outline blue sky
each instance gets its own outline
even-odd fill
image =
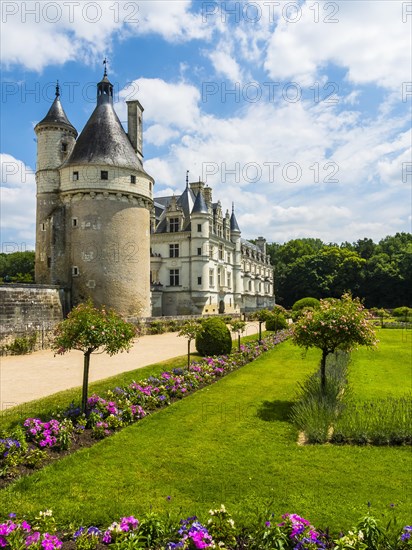
[[[1,3],[1,56],[2,72],[1,121],[2,205],[2,251],[34,248],[35,223],[35,181],[36,147],[34,125],[45,115],[53,99],[56,79],[60,81],[63,106],[71,122],[80,132],[95,106],[95,85],[102,77],[104,56],[109,59],[108,72],[116,90],[116,109],[122,122],[126,120],[125,99],[138,98],[144,106],[144,143],[145,169],[156,179],[155,193],[160,196],[182,191],[187,169],[194,181],[200,177],[213,188],[214,200],[220,199],[225,210],[234,200],[240,227],[246,239],[263,235],[271,242],[284,242],[292,238],[317,237],[327,242],[355,241],[368,236],[376,241],[388,234],[411,230],[412,143],[411,130],[412,81],[411,42],[412,2],[364,0],[288,2],[267,0],[217,2],[194,0],[5,1]]]

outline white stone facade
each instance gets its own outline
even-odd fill
[[[266,241],[261,237],[257,239],[256,244],[243,240],[234,213],[223,215],[220,202],[212,203],[212,190],[199,181],[188,185],[180,197],[159,197],[154,199],[156,215],[152,218],[151,253],[152,312],[154,316],[168,315],[232,313],[241,313],[275,305],[273,271],[266,249]],[[204,198],[203,208],[199,208],[196,198],[200,192]]]

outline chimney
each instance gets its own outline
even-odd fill
[[[136,153],[141,157],[143,157],[142,146],[142,114],[144,110],[141,104],[138,100],[132,100],[126,102],[128,111],[128,133],[129,139]]]
[[[260,236],[256,240],[256,244],[259,249],[262,253],[266,255],[266,240],[265,238]]]
[[[209,206],[207,207],[211,207],[212,203],[212,190],[209,186],[205,186],[203,191],[206,204]]]

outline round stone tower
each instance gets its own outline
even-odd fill
[[[125,132],[113,106],[113,86],[108,79],[105,69],[103,80],[97,84],[97,105],[77,141],[69,157],[60,169],[60,196],[65,207],[67,248],[66,259],[66,271],[70,280],[73,304],[85,301],[89,296],[98,305],[106,305],[126,316],[150,316],[150,215],[153,205],[153,180],[143,169],[140,141],[142,108],[137,109],[134,101],[128,118],[129,136]]]
[[[60,101],[60,91],[58,83],[56,89],[56,97],[47,114],[34,128],[37,138],[37,160],[36,175],[37,197],[36,220],[36,246],[35,279],[38,284],[66,284],[65,267],[66,244],[65,239],[65,223],[64,208],[60,200],[60,175],[59,168],[72,152],[77,136],[77,132],[68,119]]]

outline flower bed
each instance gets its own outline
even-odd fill
[[[209,511],[209,519],[203,524],[195,515],[177,522],[150,512],[139,520],[133,516],[123,517],[106,528],[91,526],[87,528],[82,526],[74,532],[62,532],[58,530],[51,511],[42,512],[33,519],[17,518],[12,512],[0,526],[0,547],[12,550],[72,550],[91,550],[109,548],[116,550],[136,550],[140,548],[151,548],[159,550],[192,549],[259,549],[300,550],[333,549],[405,550],[412,548],[412,526],[396,527],[396,521],[389,522],[385,528],[381,528],[376,520],[369,514],[348,532],[335,536],[328,531],[315,528],[308,520],[296,514],[284,514],[279,522],[273,519],[273,514],[269,514],[267,521],[258,520],[255,525],[239,529],[223,505],[218,509]]]
[[[181,368],[153,377],[108,391],[103,397],[95,394],[88,398],[87,414],[81,415],[80,408],[72,404],[62,414],[63,419],[52,418],[46,421],[38,418],[28,418],[11,433],[0,435],[0,485],[8,482],[16,476],[28,473],[30,469],[40,467],[49,461],[80,447],[89,446],[95,441],[106,437],[120,429],[143,418],[147,415],[180,399],[202,387],[206,386],[255,359],[289,337],[289,331],[283,331],[267,337],[259,344],[255,341],[241,346],[240,350],[228,356],[208,357],[199,362],[194,362],[187,368]]]

